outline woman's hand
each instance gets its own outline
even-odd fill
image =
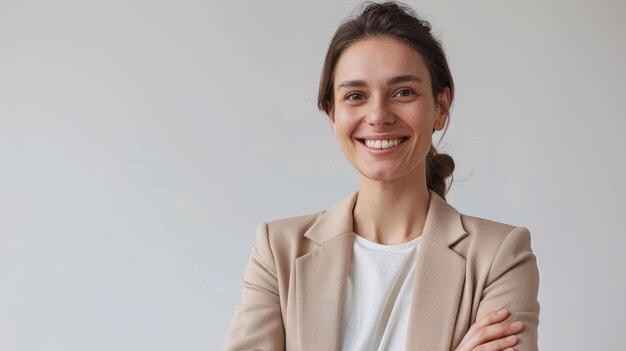
[[[509,313],[508,310],[504,308],[498,311],[493,311],[472,325],[455,351],[513,351],[513,347],[517,342],[517,337],[514,335],[522,330],[522,322],[504,322]]]

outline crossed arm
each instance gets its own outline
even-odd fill
[[[527,228],[517,227],[506,236],[492,264],[477,312],[476,322],[464,337],[456,351],[477,350],[492,351],[507,350],[510,345],[517,351],[538,351],[538,329],[540,305],[537,299],[539,283],[539,275],[536,257],[532,251],[530,233]],[[510,315],[507,322],[503,320],[506,315],[498,315],[495,311],[505,307]],[[522,327],[516,328],[510,324],[514,321],[522,321]],[[504,337],[513,334],[517,337],[512,341],[505,341]]]

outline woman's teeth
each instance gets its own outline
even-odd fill
[[[401,143],[404,139],[402,138],[395,138],[397,139],[383,140],[369,140],[365,139],[364,141],[366,146],[370,148],[383,149],[384,149],[396,146]]]

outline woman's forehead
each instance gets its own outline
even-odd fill
[[[367,83],[386,82],[396,77],[409,75],[417,77],[424,82],[429,81],[428,68],[421,54],[407,43],[397,39],[386,37],[375,37],[361,40],[349,46],[340,57],[335,70],[335,87],[345,81],[362,81]]]

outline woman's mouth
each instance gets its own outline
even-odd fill
[[[370,149],[377,149],[382,150],[391,148],[395,147],[399,145],[408,139],[408,137],[399,137],[401,138],[387,139],[375,139],[377,140],[369,139],[356,139]]]

